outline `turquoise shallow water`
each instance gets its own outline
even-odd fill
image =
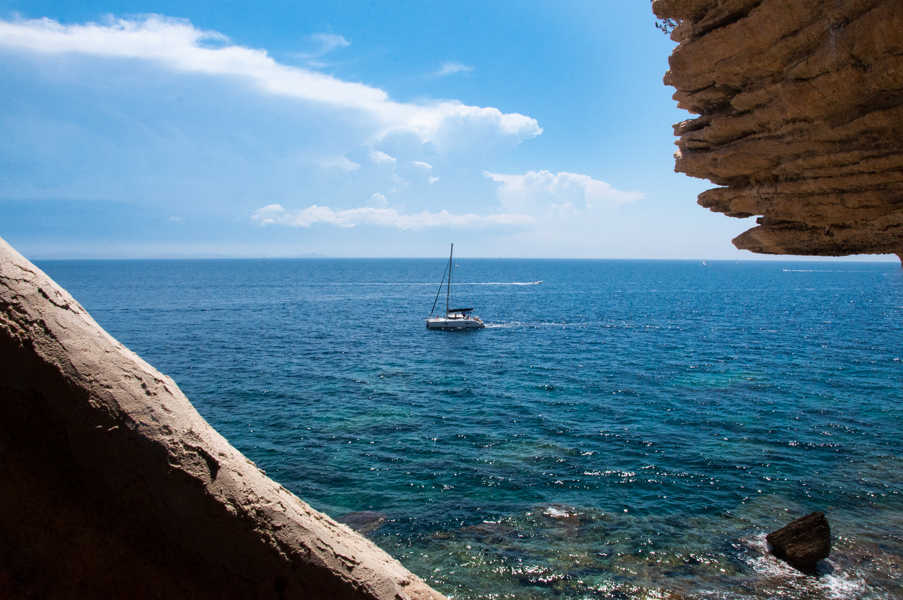
[[[612,261],[465,260],[453,272],[459,302],[475,306],[488,329],[461,333],[427,331],[424,324],[444,266],[442,260],[320,260],[42,261],[37,264],[73,294],[109,332],[177,382],[207,420],[268,473],[317,508],[355,526],[425,579],[454,598],[902,598],[903,574],[903,268],[887,263]],[[833,526],[834,552],[815,577],[803,577],[765,554],[763,534],[813,510],[823,510]]]

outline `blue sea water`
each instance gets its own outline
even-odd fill
[[[176,381],[202,415],[238,449],[312,506],[356,527],[436,588],[455,598],[902,598],[903,577],[903,268],[891,263],[616,261],[459,259],[453,273],[456,301],[474,307],[488,328],[469,332],[429,332],[423,323],[436,296],[443,260],[308,260],[41,261],[37,265],[72,293],[111,334]],[[814,577],[801,575],[767,554],[763,535],[815,509],[825,512],[832,526],[833,551]]]

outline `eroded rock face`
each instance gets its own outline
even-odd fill
[[[443,597],[366,539],[315,510],[270,479],[206,423],[175,384],[107,334],[69,294],[0,239],[0,595],[4,598],[53,598],[330,599],[439,600]]]
[[[903,255],[903,0],[654,0],[655,15],[679,22],[671,37],[681,44],[674,50],[664,82],[675,87],[678,106],[701,116],[675,125],[678,149],[675,170],[724,186],[700,194],[699,205],[735,217],[761,216],[757,226],[734,239],[736,247],[759,253],[839,256],[859,253]]]

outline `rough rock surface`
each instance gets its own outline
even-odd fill
[[[817,561],[828,557],[830,553],[831,537],[829,524],[824,514],[820,512],[813,512],[766,536],[766,540],[773,548],[773,553],[780,558],[801,569],[806,570],[812,569]]]
[[[108,335],[68,293],[0,239],[0,595],[4,598],[174,598],[209,599],[260,598],[440,600],[440,595],[365,538],[316,511],[270,479],[206,423],[172,381]]]
[[[903,0],[655,0],[652,7],[657,17],[678,22],[671,38],[680,43],[671,56],[665,83],[675,87],[678,106],[701,116],[675,125],[678,149],[675,170],[723,186],[700,194],[698,204],[733,217],[761,216],[757,226],[734,239],[736,247],[759,253],[839,256],[859,253],[903,255]]]

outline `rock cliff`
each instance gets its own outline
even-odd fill
[[[700,205],[732,217],[760,216],[757,226],[734,239],[736,247],[758,253],[838,256],[861,253],[874,254],[897,253],[903,261],[903,0],[655,0],[652,7],[657,17],[677,22],[671,38],[679,43],[671,57],[665,83],[675,87],[678,106],[700,116],[675,125],[677,137],[676,170],[721,185],[698,196]]]
[[[68,293],[0,239],[0,569],[0,598],[181,598],[204,599],[261,598],[441,600],[442,596],[366,539],[316,511],[270,479],[206,423],[175,384],[107,334]]]

